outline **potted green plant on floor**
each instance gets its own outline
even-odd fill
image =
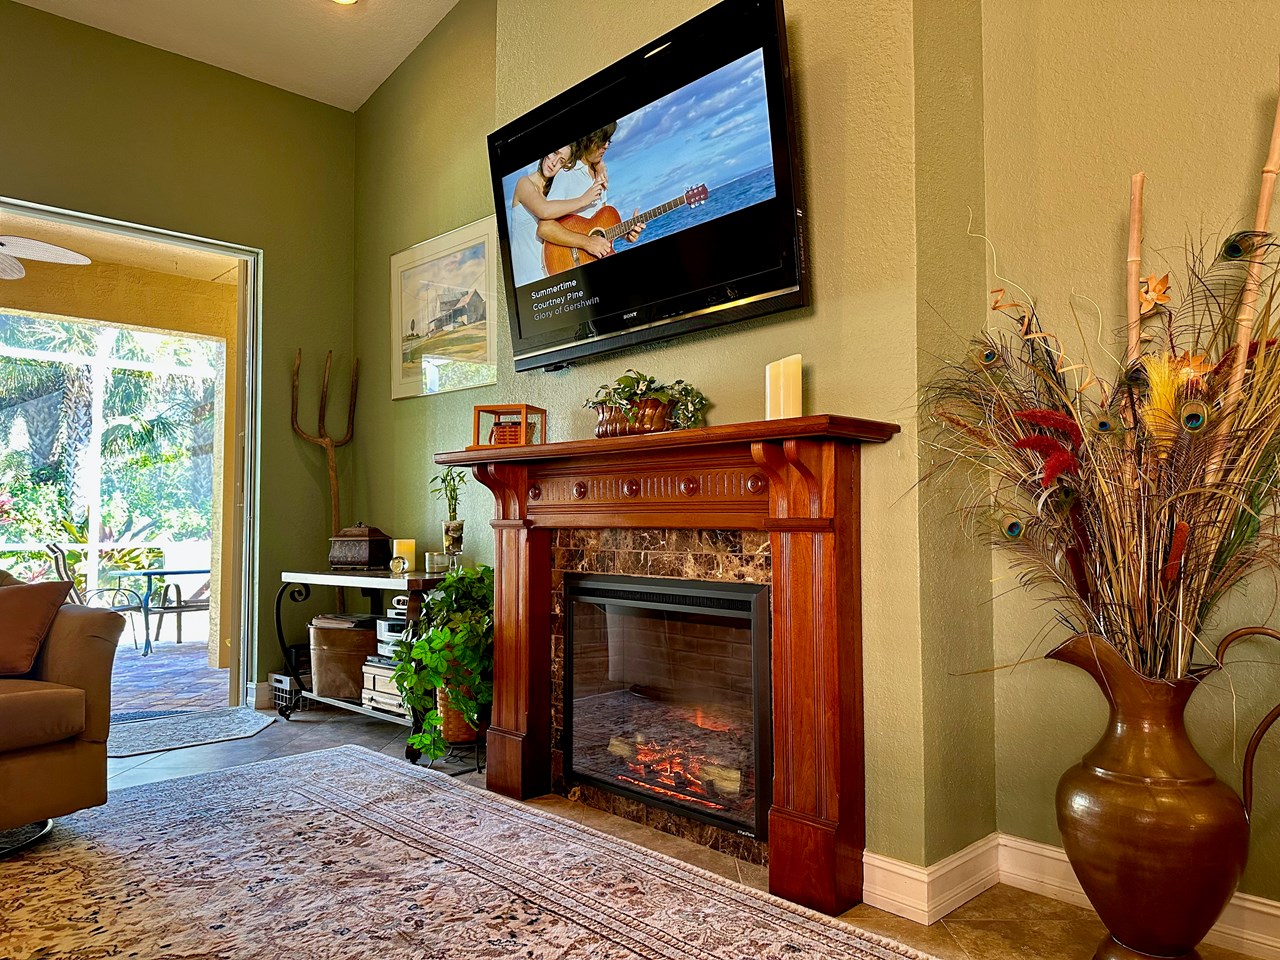
[[[433,486],[430,491],[439,499],[444,500],[447,510],[448,518],[442,522],[443,536],[443,552],[454,557],[462,552],[464,522],[457,517],[460,488],[466,481],[465,472],[451,465],[441,473],[432,478]]]
[[[410,622],[399,640],[398,663],[392,677],[414,719],[414,731],[408,739],[409,745],[434,759],[444,755],[451,744],[475,743],[484,725],[484,713],[493,696],[494,578],[493,568],[483,565],[473,568],[457,568],[448,572],[440,585],[427,596],[424,612],[418,620]]]

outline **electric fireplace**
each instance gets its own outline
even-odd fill
[[[597,575],[565,576],[566,643],[564,716],[566,772],[570,780],[586,783],[756,838],[765,838],[771,786],[769,588],[765,585]]]

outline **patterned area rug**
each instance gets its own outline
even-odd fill
[[[203,744],[252,737],[275,721],[273,716],[257,712],[250,707],[236,707],[218,710],[174,715],[112,725],[107,744],[107,757],[125,757]]]
[[[362,748],[348,746],[113,792],[109,805],[59,820],[52,839],[0,865],[0,952],[17,960],[118,957],[248,960],[278,955],[303,960],[507,960],[927,960],[923,954],[580,825]]]

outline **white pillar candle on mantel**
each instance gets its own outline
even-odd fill
[[[415,569],[416,550],[416,541],[412,539],[395,539],[392,544],[393,548],[393,558],[403,558],[407,564],[405,569],[411,571]]]
[[[796,417],[802,416],[802,354],[795,354],[767,364],[765,369],[766,409],[765,416],[766,420]]]

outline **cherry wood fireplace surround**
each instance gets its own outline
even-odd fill
[[[828,913],[839,913],[860,901],[865,830],[859,492],[861,443],[887,441],[900,429],[895,424],[824,415],[626,437],[442,453],[434,457],[437,464],[468,466],[495,497],[495,691],[488,741],[488,789],[520,800],[549,792],[551,775],[550,649],[551,535],[556,528],[694,528],[768,531],[772,556],[772,610],[773,792],[768,822],[769,884],[772,893]]]

